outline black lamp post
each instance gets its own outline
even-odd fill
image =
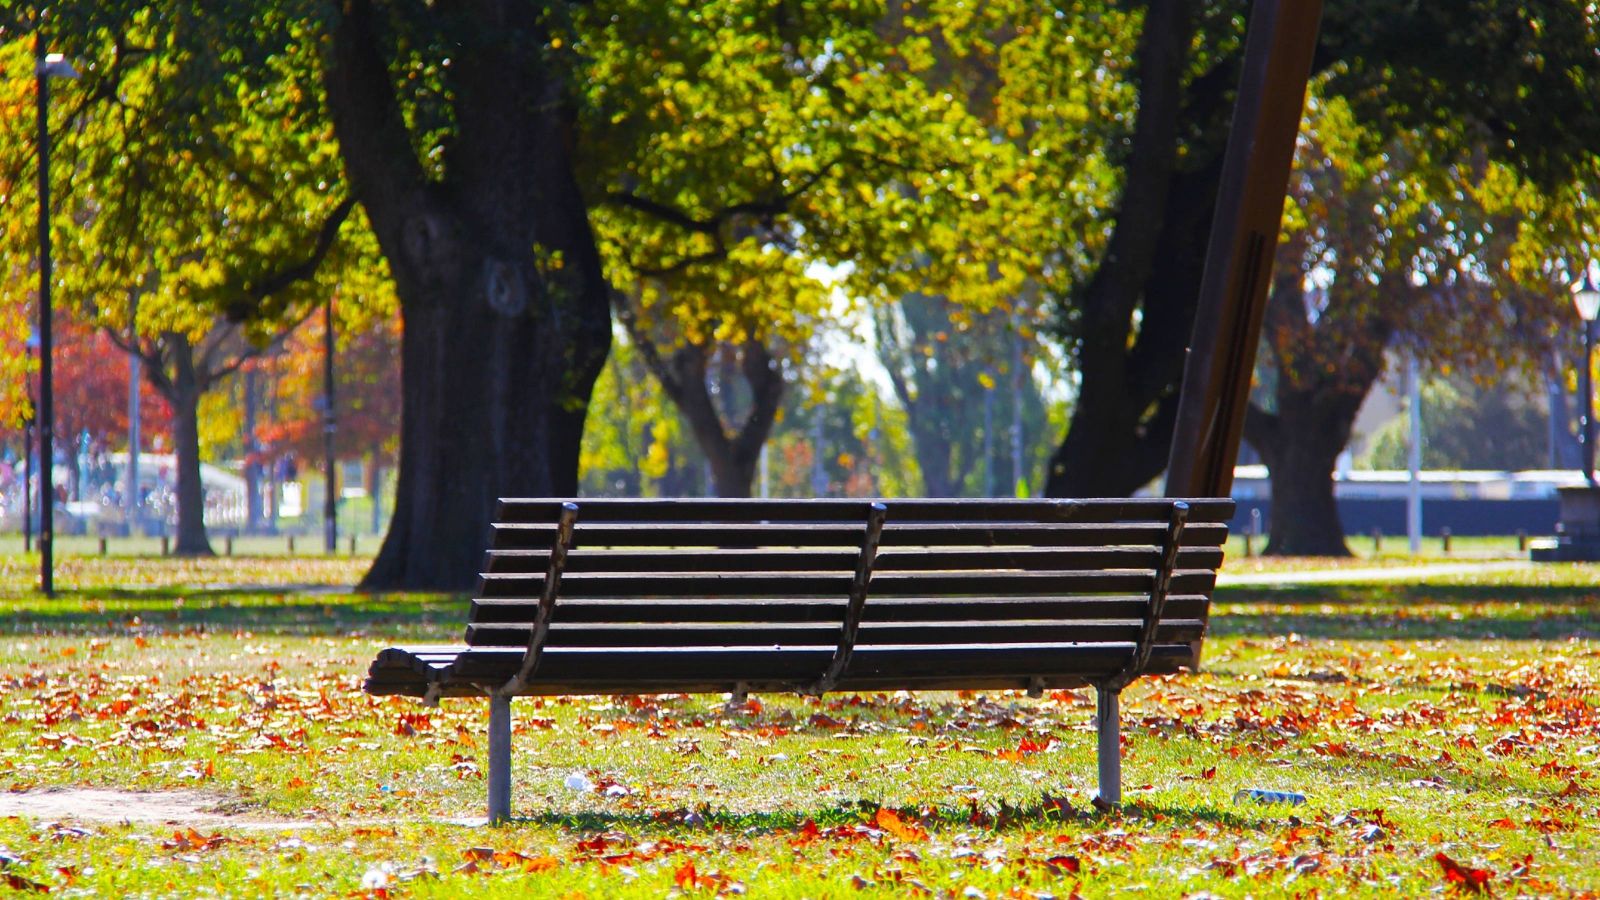
[[[1595,442],[1592,366],[1594,335],[1594,322],[1600,314],[1600,288],[1586,268],[1583,278],[1574,291],[1574,302],[1583,324],[1584,352],[1581,370],[1581,391],[1583,395],[1584,413],[1581,422],[1581,436],[1583,471],[1586,481],[1592,486],[1596,484],[1595,471]]]
[[[42,37],[35,37],[36,61],[37,137],[39,153],[38,179],[39,191],[38,224],[40,254],[38,304],[40,355],[40,485],[40,515],[39,543],[41,554],[41,590],[48,597],[53,596],[53,435],[54,419],[52,373],[52,321],[51,290],[52,272],[49,221],[49,134],[48,125],[49,79],[54,78],[76,79],[79,73],[59,54],[45,54]]]

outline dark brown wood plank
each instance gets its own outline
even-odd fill
[[[1103,523],[1137,521],[1165,523],[1169,521],[1174,500],[1167,498],[1047,499],[947,499],[883,500],[889,511],[887,522],[923,521],[982,522]],[[1234,501],[1221,499],[1190,499],[1188,521],[1193,523],[1229,521],[1234,511]]]
[[[1161,564],[1162,550],[1156,546],[1140,547],[1028,548],[1020,547],[913,549],[892,549],[879,552],[873,567],[875,572],[958,570],[1001,571],[1139,569],[1154,569]],[[1177,565],[1179,569],[1215,569],[1222,564],[1222,550],[1213,546],[1180,549]]]
[[[847,595],[852,576],[842,573],[757,574],[749,573],[575,573],[563,575],[558,592],[561,598],[784,597],[834,597]],[[1148,592],[1154,587],[1154,573],[1147,571],[934,572],[876,572],[869,582],[869,596],[1025,594],[1060,595]],[[480,596],[484,599],[535,599],[541,594],[544,578],[536,575],[486,575],[482,580]],[[1201,593],[1213,590],[1216,575],[1207,569],[1174,572],[1169,589],[1174,593]]]
[[[1029,547],[1152,546],[1161,545],[1169,533],[1165,525],[1147,524],[1002,524],[980,527],[952,524],[897,524],[891,521],[885,526],[882,543],[885,548],[898,547],[990,546],[1005,545]],[[1198,524],[1185,528],[1182,541],[1183,546],[1220,546],[1226,539],[1227,525]]]
[[[777,649],[767,646],[702,648],[658,647],[614,647],[548,648],[541,655],[535,679],[588,681],[623,680],[660,684],[666,690],[673,680],[727,680],[734,675],[739,680],[815,679],[820,676],[834,656],[837,647],[830,645],[810,647],[784,647]]]
[[[914,644],[886,645],[856,644],[847,674],[864,678],[885,678],[947,677],[953,672],[974,676],[1072,674],[1111,674],[1132,657],[1134,642],[1072,643],[1024,642],[1001,644],[958,644],[936,645]],[[1156,645],[1170,654],[1176,648],[1181,653],[1189,653],[1188,645]]]
[[[765,597],[847,596],[852,577],[849,572],[771,575],[763,573],[670,573],[648,574],[620,573],[572,573],[562,575],[559,586],[559,598],[619,597],[636,598],[713,597],[718,596]],[[482,578],[481,595],[484,599],[504,598],[537,598],[543,586],[544,577],[532,575],[489,575]]]
[[[1064,622],[1057,620],[986,620],[919,622],[863,622],[856,641],[863,644],[951,644],[963,642],[993,644],[1036,642],[1062,643],[1079,642],[1093,643],[1132,642],[1138,639],[1143,627],[1142,619],[1122,620],[1087,620]],[[1198,640],[1205,634],[1205,622],[1195,619],[1166,619],[1158,626],[1155,639],[1162,643],[1177,643]]]
[[[838,643],[843,623],[672,623],[581,623],[551,624],[543,647],[652,646],[670,645],[686,647],[816,645]],[[467,643],[475,647],[494,646],[527,647],[532,631],[530,623],[474,623],[467,628]]]
[[[869,597],[906,596],[972,595],[977,596],[997,594],[1057,596],[1138,592],[1147,593],[1154,588],[1154,573],[1146,571],[1062,572],[949,572],[875,573],[869,584]],[[1174,572],[1169,589],[1172,593],[1204,593],[1214,589],[1215,574],[1207,569]]]
[[[750,548],[859,547],[864,534],[864,525],[836,524],[798,525],[700,523],[651,525],[627,524],[586,526],[580,523],[574,531],[576,549],[641,547],[648,548]],[[999,524],[978,526],[952,523],[896,523],[891,520],[884,528],[883,547],[1025,546],[1035,547],[1157,546],[1166,541],[1167,526],[1152,523],[1070,524]],[[555,525],[495,524],[491,543],[494,550],[537,550],[551,547],[556,533]],[[1227,525],[1200,523],[1184,529],[1183,546],[1219,546],[1226,540]]]
[[[571,573],[784,572],[853,571],[860,552],[854,548],[803,550],[759,548],[751,549],[704,549],[687,554],[668,549],[609,549],[572,551],[567,558],[564,570]],[[1161,549],[1154,546],[1128,547],[1034,548],[1012,547],[890,549],[877,554],[874,571],[985,570],[1152,569],[1161,563]],[[494,551],[489,555],[488,574],[543,574],[549,566],[549,550]],[[1194,547],[1180,550],[1177,567],[1184,569],[1216,569],[1223,561],[1220,547]]]
[[[864,607],[864,621],[938,621],[1017,619],[1075,620],[1143,618],[1149,604],[1148,596],[1118,596],[1063,598],[1041,597],[871,597]],[[753,599],[685,600],[565,600],[557,602],[552,623],[679,622],[842,622],[846,601]],[[474,602],[471,623],[511,623],[532,621],[537,602],[530,600],[479,600]],[[1203,595],[1171,595],[1165,607],[1165,619],[1205,618],[1209,610],[1209,598]]]
[[[585,524],[581,522],[574,530],[574,547],[580,549],[607,547],[717,547],[740,548],[776,547],[860,547],[865,524],[730,524],[726,523],[650,524]],[[552,545],[556,530],[554,525],[494,524],[493,549],[547,549]]]
[[[563,502],[572,502],[579,506],[578,523],[676,523],[837,522],[864,523],[873,499],[786,499],[782,500],[685,498],[681,499],[628,499],[606,498],[564,500],[560,499],[522,499],[506,498],[500,500],[496,521],[509,523],[554,524]]]
[[[1057,621],[1142,619],[1149,607],[1148,596],[1084,598],[992,597],[970,598],[924,597],[879,597],[869,599],[863,612],[865,622],[890,622],[1034,619]],[[1163,611],[1163,619],[1207,619],[1210,599],[1202,595],[1170,595]]]
[[[800,550],[764,548],[738,549],[706,548],[688,554],[669,549],[580,549],[568,553],[564,570],[569,573],[720,572],[853,572],[859,557],[859,549],[842,547],[835,549]],[[488,566],[488,574],[542,574],[548,570],[549,550],[491,551]]]
[[[530,499],[502,498],[495,521],[511,523],[555,523],[562,502],[578,504],[580,522],[616,523],[623,522],[864,522],[869,505],[879,501],[889,508],[889,521],[1030,521],[1059,522],[1168,521],[1174,498],[1013,499],[1005,498],[937,499],[814,499],[792,500],[731,499],[565,499],[555,498]],[[1190,507],[1190,522],[1226,522],[1233,515],[1234,501],[1222,498],[1185,498]]]
[[[735,598],[712,599],[586,599],[564,598],[558,601],[552,615],[552,622],[569,623],[594,622],[824,622],[842,621],[846,600],[842,596],[829,599]],[[511,599],[478,599],[473,602],[471,622],[526,622],[532,619],[536,601]]]

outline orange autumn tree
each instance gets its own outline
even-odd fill
[[[126,446],[129,433],[128,405],[129,369],[125,354],[104,331],[58,314],[55,341],[54,370],[56,430],[58,445],[64,449],[77,449],[81,434],[105,448]],[[164,435],[170,443],[171,407],[158,392],[146,392],[140,405],[140,430],[146,444],[156,435]],[[71,483],[83,499],[93,499],[83,495],[76,457],[72,452],[67,463]]]
[[[347,317],[335,302],[334,408],[336,423],[334,455],[340,461],[364,460],[368,495],[378,498],[384,472],[397,462],[401,408],[400,356],[401,324],[398,316],[352,310]],[[323,316],[315,315],[288,336],[281,353],[261,363],[268,372],[275,413],[258,425],[255,435],[261,462],[268,465],[292,453],[303,467],[320,462],[324,456],[323,411],[325,330]]]
[[[128,419],[129,371],[125,353],[101,330],[58,312],[55,324],[54,349],[55,428],[58,448],[65,450],[75,449],[81,436],[86,434],[92,443],[107,448],[126,446],[129,432]],[[39,395],[37,363],[29,363],[26,377],[19,371],[14,380],[7,383],[5,405],[0,410],[0,444],[14,444],[23,441],[25,420],[34,413],[28,404]],[[140,428],[146,443],[155,435],[167,435],[170,442],[171,409],[159,394],[146,393],[140,409]],[[72,485],[79,485],[76,454],[71,453],[67,463]],[[20,366],[28,361],[23,358],[22,337],[16,337],[15,361]]]

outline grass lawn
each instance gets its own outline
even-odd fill
[[[439,710],[358,692],[372,652],[391,642],[456,640],[465,601],[420,595],[368,597],[301,586],[350,583],[361,571],[361,559],[65,560],[54,602],[31,595],[32,560],[5,554],[0,559],[0,784],[11,807],[61,788],[163,792],[124,800],[128,821],[59,815],[0,817],[0,881],[81,896],[648,896],[732,893],[777,897],[916,896],[1413,896],[1479,887],[1504,896],[1600,892],[1600,567],[1557,566],[1444,577],[1421,585],[1341,584],[1221,589],[1202,673],[1139,681],[1124,694],[1126,806],[1118,815],[1093,810],[1093,693],[831,696],[822,701],[764,695],[748,710],[730,711],[718,695],[516,701],[514,825],[496,830],[447,821],[483,815],[486,704],[448,699]],[[1309,798],[1299,807],[1234,804],[1234,793],[1252,787],[1298,790]],[[151,822],[145,811],[174,798],[198,810]]]

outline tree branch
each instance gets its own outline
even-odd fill
[[[622,292],[612,290],[612,304],[618,320],[643,358],[648,369],[661,381],[663,388],[669,396],[675,398],[682,395],[683,387],[676,374],[662,359],[654,342],[643,330]]]
[[[258,312],[261,302],[299,282],[312,278],[336,241],[339,232],[355,205],[354,196],[347,196],[334,209],[320,227],[313,248],[307,257],[270,274],[254,284],[246,283],[243,288],[244,296],[240,302],[232,305],[229,311],[230,317],[236,321],[249,318],[252,313]],[[255,305],[256,309],[243,308],[246,303]]]

